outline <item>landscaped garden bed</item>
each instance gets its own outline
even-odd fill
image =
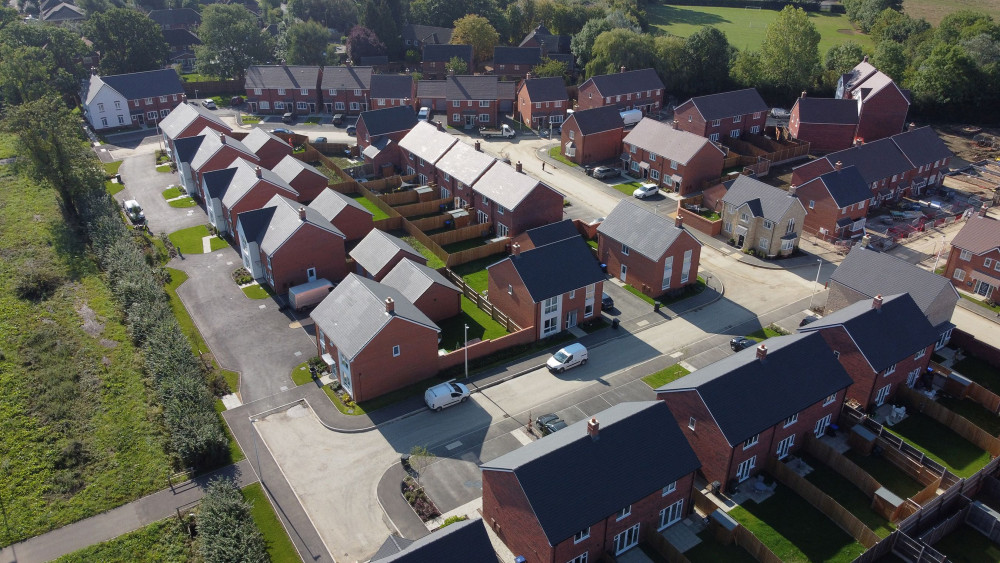
[[[434,504],[425,493],[423,488],[410,476],[406,476],[402,484],[402,492],[403,496],[423,522],[427,522],[439,516],[440,513]]]
[[[653,373],[642,378],[642,381],[654,389],[658,388],[691,373],[688,369],[679,364],[675,364],[664,369]]]

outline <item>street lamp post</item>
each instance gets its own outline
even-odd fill
[[[936,254],[934,266],[931,272],[936,272],[938,265],[939,260],[942,253],[945,245],[945,238],[946,238],[944,234],[942,234],[941,239],[941,245]]]
[[[260,464],[259,458],[259,454],[257,446],[257,441],[256,430],[254,424],[258,420],[250,416],[249,418],[251,425],[251,431],[253,438],[253,442],[255,458],[257,463],[257,471],[258,477],[263,484],[263,477]]]
[[[818,280],[820,275],[822,264],[823,263],[822,259],[817,259],[818,266],[817,268],[817,272],[815,280],[815,284],[810,298],[809,307],[810,311],[812,308],[813,301],[816,291],[816,286],[818,286]]]
[[[464,348],[464,368],[465,378],[467,381],[468,377],[468,329],[469,327],[466,323],[464,326],[464,341],[465,339]]]

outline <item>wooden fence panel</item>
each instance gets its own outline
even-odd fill
[[[345,195],[356,193],[359,193],[357,189],[357,182],[352,180],[350,181],[335,183],[329,183],[327,187],[332,190]]]
[[[373,203],[377,207],[391,217],[399,217],[401,216],[396,209],[382,201],[379,197],[368,189],[364,184],[355,182],[357,192],[362,194],[367,199]]]
[[[941,479],[940,477],[929,484],[923,489],[912,496],[910,500],[917,504],[922,506],[937,496],[937,492],[941,485]]]
[[[417,219],[409,219],[409,222],[415,227],[425,232],[443,228],[445,227],[447,222],[453,219],[449,214],[442,214],[434,216]]]
[[[695,508],[700,512],[706,515],[710,514],[719,508],[708,496],[696,487],[693,490],[692,497]]]
[[[483,238],[483,234],[491,231],[492,227],[492,222],[486,222],[446,231],[432,235],[429,237],[442,246],[477,238]]]
[[[437,243],[432,240],[424,233],[420,230],[412,226],[412,224],[408,221],[402,220],[403,228],[408,234],[416,239],[429,249],[432,253],[443,261],[447,261],[449,257],[448,253],[441,248]]]
[[[866,471],[830,446],[824,443],[811,434],[807,434],[805,448],[808,453],[829,467],[856,486],[870,498],[874,498],[875,492],[883,486]]]
[[[913,409],[922,412],[985,451],[989,452],[992,457],[1000,456],[1000,440],[968,420],[940,404],[917,392],[906,387],[901,387],[898,392],[898,396]]]
[[[651,526],[646,526],[643,535],[643,541],[658,553],[669,563],[690,563],[689,559],[687,558],[660,533],[657,532],[655,527]]]
[[[497,241],[449,255],[446,263],[448,267],[452,267],[504,252],[508,243],[508,238]]]
[[[373,228],[384,231],[391,231],[403,229],[404,218],[400,217],[390,217],[373,221]]]
[[[783,563],[781,559],[778,557],[749,530],[740,525],[736,527],[735,533],[736,543],[748,552],[760,563]]]
[[[418,203],[418,195],[413,189],[401,192],[379,193],[378,196],[381,200],[392,206],[397,206],[414,203]],[[376,189],[371,191],[380,191]]]
[[[988,411],[995,413],[1000,412],[1000,396],[987,389],[975,382],[971,382],[968,388],[966,396],[969,399],[979,404]]]
[[[451,199],[438,199],[393,207],[399,215],[406,217],[418,216],[441,211],[453,202]]]

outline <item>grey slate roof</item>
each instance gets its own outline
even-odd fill
[[[267,255],[271,255],[299,230],[304,223],[345,239],[345,235],[333,226],[319,212],[279,195],[274,195],[263,208],[238,214],[238,220],[243,224],[244,234],[252,240],[256,241],[261,251]],[[299,207],[304,207],[306,215],[304,221],[299,215]]]
[[[603,106],[602,107],[574,112],[569,119],[574,119],[582,135],[586,135],[624,128],[624,123],[620,112],[616,106]]]
[[[779,221],[787,212],[790,207],[797,204],[801,205],[798,199],[790,195],[785,191],[752,178],[740,175],[733,183],[721,201],[738,207],[744,204],[748,204],[754,216],[759,216],[775,222]]]
[[[322,179],[326,182],[326,176],[311,165],[295,158],[294,155],[287,155],[272,168],[273,173],[287,183],[290,184],[302,174],[308,174]]]
[[[40,20],[48,22],[53,22],[77,20],[81,20],[86,18],[86,11],[72,3],[62,2],[40,14]]]
[[[416,541],[406,540],[406,547],[397,553],[378,557],[378,552],[371,563],[424,563],[428,562],[441,563],[497,563],[499,560],[481,519],[478,518],[452,524],[445,528],[425,536]]]
[[[249,89],[257,88],[264,89],[305,89],[316,90],[320,71],[320,67],[316,66],[277,65],[252,65],[247,70],[245,81],[245,87]]]
[[[800,333],[770,338],[764,342],[767,349],[766,359],[762,362],[756,358],[757,350],[752,347],[722,359],[657,389],[658,397],[671,392],[692,390],[696,391],[714,418],[730,446],[737,446],[753,436],[854,383],[819,333]]]
[[[493,54],[493,65],[509,64],[538,65],[541,61],[541,51],[539,47],[521,47],[495,46]]]
[[[498,99],[502,102],[508,100],[512,102],[516,96],[516,90],[517,82],[511,81],[500,81],[498,84]]]
[[[528,92],[531,102],[560,101],[568,100],[568,96],[564,80],[559,77],[547,77],[543,78],[534,78],[523,81],[521,87],[526,88]]]
[[[225,193],[237,172],[237,168],[233,167],[229,167],[206,172],[203,176],[203,180],[206,192],[209,198],[221,198]]]
[[[624,198],[615,207],[603,222],[598,226],[597,232],[616,241],[627,245],[630,249],[655,262],[661,258],[678,238],[685,235],[684,229],[676,227],[672,221],[656,214]]]
[[[372,76],[370,80],[370,98],[375,99],[406,99],[413,97],[413,77],[409,75],[392,75],[378,74]]]
[[[181,28],[176,29],[170,29],[162,30],[163,37],[167,44],[173,47],[200,45],[201,41],[199,37],[189,30]]]
[[[567,219],[557,222],[530,229],[524,233],[532,243],[534,247],[537,247],[571,238],[580,236],[572,220]]]
[[[868,185],[876,181],[909,171],[914,167],[900,150],[891,138],[882,139],[826,155],[826,159],[833,168],[838,160],[845,166],[856,166]]]
[[[607,97],[649,90],[664,90],[664,84],[653,68],[644,69],[604,75],[593,76],[586,82],[593,82],[601,96]],[[581,90],[586,84],[581,85]]]
[[[226,131],[230,130],[229,126],[224,122],[217,115],[199,105],[185,104],[179,104],[164,118],[160,122],[160,129],[169,139],[176,139],[178,135],[193,123],[199,116],[219,126],[218,128]]]
[[[440,332],[440,328],[396,289],[351,273],[313,310],[310,316],[342,355],[352,360],[371,342],[394,317],[404,319],[426,329]],[[391,315],[385,311],[385,301],[388,297],[394,300],[394,311]]]
[[[950,243],[955,247],[966,250],[978,255],[988,252],[1000,246],[1000,222],[990,217],[981,217],[977,213],[971,217]]]
[[[213,156],[224,147],[231,147],[244,155],[250,159],[257,159],[256,155],[240,141],[230,135],[218,132],[207,127],[199,134],[204,135],[204,139],[201,144],[191,162],[191,165],[194,170],[199,170]]]
[[[174,142],[174,148],[178,161],[182,163],[186,163],[190,164],[197,153],[205,137],[203,134],[176,139]]]
[[[219,195],[223,205],[227,208],[231,208],[239,202],[244,196],[261,183],[265,182],[273,185],[292,196],[299,196],[298,192],[280,177],[272,171],[258,166],[242,158],[238,158],[227,168],[237,168],[236,172],[225,191]],[[256,173],[260,167],[260,178]],[[214,193],[213,197],[217,197]]]
[[[399,145],[401,149],[409,152],[431,164],[435,164],[458,140],[449,134],[438,130],[434,125],[421,121],[416,124],[400,141]]]
[[[712,120],[769,111],[768,106],[754,87],[740,90],[731,91],[696,97],[689,99],[705,120]]]
[[[623,508],[660,490],[671,483],[697,470],[701,465],[676,422],[668,406],[662,401],[622,402],[595,415],[599,424],[598,440],[591,438],[587,430],[588,418],[481,465],[483,471],[508,471],[513,472],[550,545],[555,546],[582,530],[611,516]]]
[[[699,151],[708,146],[722,154],[721,150],[704,137],[683,130],[675,129],[669,124],[644,117],[623,139],[623,143],[633,144],[643,149],[686,165]]]
[[[855,245],[829,278],[833,282],[838,283],[871,298],[877,295],[889,295],[899,293],[908,293],[920,309],[926,313],[935,300],[943,291],[953,295],[955,302],[960,297],[948,279],[891,255],[866,249],[859,245]]]
[[[451,147],[438,161],[436,165],[437,169],[467,186],[471,186],[496,162],[495,158],[484,152],[477,151],[471,146],[463,142],[456,142]]]
[[[396,289],[412,302],[416,301],[435,285],[440,285],[460,294],[461,290],[449,281],[436,270],[411,260],[402,260],[382,279],[382,283]]]
[[[822,124],[856,125],[858,121],[858,111],[857,102],[852,100],[828,98],[817,98],[808,97],[797,99],[795,103],[799,108],[799,123]]]
[[[534,40],[540,48],[544,44],[548,53],[552,54],[557,53],[569,53],[571,45],[571,36],[567,35],[553,35],[544,25],[539,24],[535,29],[528,33],[519,45],[523,47],[528,43]]]
[[[424,262],[425,258],[404,241],[382,231],[375,229],[368,233],[349,254],[352,259],[368,272],[374,274],[382,270],[394,256],[401,252],[419,261]]]
[[[906,293],[884,297],[880,310],[873,309],[873,299],[865,299],[826,316],[799,329],[799,333],[810,333],[837,326],[843,326],[875,371],[879,372],[896,363],[914,355],[917,351],[937,342],[939,335],[912,298]]]
[[[129,100],[177,94],[184,94],[184,89],[176,72],[173,68],[101,77],[101,80]]]
[[[372,213],[362,205],[353,199],[330,189],[325,189],[307,206],[319,212],[327,221],[333,222],[336,217],[347,207],[352,207],[365,213],[372,216]]]
[[[422,62],[426,63],[431,62],[436,62],[447,63],[453,58],[457,57],[468,62],[473,59],[473,47],[469,45],[431,44],[425,44],[422,48]]]
[[[198,11],[190,8],[180,8],[176,9],[163,9],[151,10],[147,16],[162,27],[165,26],[190,25],[198,25],[201,21],[201,16]]]
[[[276,141],[290,147],[287,142],[264,129],[264,128],[257,127],[252,129],[250,133],[240,141],[256,155],[264,145],[270,141]]]
[[[522,252],[517,256],[512,256],[505,259],[511,262],[535,304],[541,302],[548,298],[579,289],[604,280],[605,276],[589,247],[580,237],[573,237]],[[493,268],[504,261],[488,267]]]
[[[898,134],[890,137],[907,159],[911,162],[914,167],[918,167],[951,157],[954,155],[930,126],[926,126]]]
[[[378,55],[376,56],[366,56],[360,57],[359,64],[361,66],[379,66],[388,64],[388,56],[384,55]]]
[[[416,115],[411,106],[397,106],[361,112],[358,122],[363,121],[370,136],[374,137],[391,133],[410,130],[417,122]]]
[[[407,24],[403,26],[401,34],[404,40],[417,41],[427,44],[446,44],[450,43],[453,32],[453,28],[439,27],[416,24]]]
[[[554,191],[552,188],[528,175],[518,172],[511,166],[505,163],[498,162],[488,169],[473,186],[473,190],[488,197],[509,210],[514,210],[537,187]]]
[[[447,100],[499,100],[499,77],[492,75],[460,75],[446,77],[445,95]]]
[[[419,99],[436,98],[445,99],[446,84],[446,80],[419,80],[417,84],[417,95]]]
[[[373,563],[390,556],[398,553],[414,542],[414,540],[410,540],[399,536],[394,533],[389,535],[385,541],[371,558]]]
[[[370,88],[371,78],[373,74],[373,68],[364,66],[335,66],[333,67],[325,67],[323,71],[321,87],[323,90],[336,89],[358,89],[365,90]]]
[[[872,197],[871,191],[858,170],[855,166],[845,166],[840,171],[834,170],[817,177],[826,187],[837,206],[841,208],[845,208],[853,204],[868,200]]]

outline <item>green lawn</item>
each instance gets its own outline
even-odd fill
[[[692,563],[755,563],[755,559],[744,549],[735,543],[724,545],[717,541],[709,530],[705,530],[697,535],[703,541],[683,554]]]
[[[468,340],[478,339],[483,340],[498,338],[507,334],[506,329],[491,318],[489,314],[475,306],[472,301],[462,295],[461,300],[462,313],[438,323],[441,329],[441,339],[440,346],[446,350],[451,351],[462,348],[465,336],[465,325],[468,325]]]
[[[618,191],[628,196],[632,196],[635,189],[641,187],[641,182],[634,181],[630,182],[626,182],[613,185],[612,187]]]
[[[261,122],[261,117],[252,115],[245,114],[240,117],[242,123],[247,124],[257,124]]]
[[[389,214],[378,207],[371,201],[359,193],[352,193],[348,194],[343,194],[358,202],[373,214],[373,220],[376,221],[383,219],[389,218]]]
[[[585,239],[586,243],[592,248],[597,251],[599,247],[597,240],[589,239]]]
[[[962,298],[974,303],[983,308],[992,311],[996,313],[1000,313],[1000,306],[996,305],[990,305],[986,304],[984,300],[978,298],[963,291],[958,292]]]
[[[970,10],[981,11],[995,15],[1000,8],[997,0],[903,0],[902,4],[904,12],[914,18],[924,18],[933,25],[937,27],[943,17],[958,10]]]
[[[641,379],[654,390],[673,381],[691,373],[691,372],[679,364],[674,365],[646,376]]]
[[[351,415],[362,415],[367,414],[361,405],[355,405],[355,407],[351,408],[346,407],[340,399],[336,392],[334,390],[332,385],[323,386],[324,391],[336,407],[342,414]]]
[[[256,483],[243,488],[244,497],[253,505],[251,512],[255,523],[262,533],[267,545],[267,550],[272,563],[298,563],[302,561],[288,535],[267,498],[261,484]]]
[[[803,453],[799,456],[814,470],[806,476],[807,480],[831,497],[860,520],[880,537],[887,537],[895,527],[871,508],[871,500],[864,492],[838,473],[815,458]]]
[[[480,237],[475,237],[473,238],[442,246],[442,249],[451,254],[457,253],[466,250],[482,246],[488,242],[487,240]]]
[[[427,259],[427,266],[433,269],[438,269],[445,266],[445,262],[432,252],[425,245],[415,238],[411,236],[404,236],[400,238]]]
[[[949,561],[957,563],[994,563],[1000,560],[1000,547],[992,542],[984,535],[967,526],[963,525],[934,545],[934,549],[947,556]]]
[[[124,189],[125,185],[115,182],[105,181],[105,187],[107,192],[112,196],[118,193]]]
[[[194,72],[190,73],[181,74],[180,77],[184,82],[192,82],[217,81],[218,78]]]
[[[114,161],[116,162],[104,163],[102,165],[107,175],[112,176],[117,174],[123,161]]]
[[[980,428],[995,436],[1000,435],[1000,416],[988,410],[978,403],[968,399],[956,399],[948,397],[940,397],[936,400],[942,405],[975,424]]]
[[[624,289],[646,302],[651,306],[655,305],[656,301],[652,298],[644,294],[638,289],[628,284],[624,284]]]
[[[272,298],[273,293],[269,287],[256,284],[241,288],[243,292],[248,298],[255,300]]]
[[[177,562],[197,560],[194,543],[184,524],[175,517],[170,517],[105,542],[99,543],[56,559],[56,563],[88,563],[92,562],[111,563]]]
[[[980,385],[996,393],[1000,392],[1000,369],[995,368],[985,361],[972,356],[969,356],[954,364],[953,370],[971,379]]]
[[[167,164],[163,164],[165,165],[156,166],[156,171],[160,173],[168,173],[172,171],[171,165]]]
[[[686,37],[705,26],[713,26],[725,33],[730,44],[740,49],[758,49],[764,38],[767,25],[777,19],[779,12],[774,10],[748,10],[744,8],[713,7],[705,6],[674,6],[652,3],[646,6],[649,24],[674,35]],[[816,27],[821,36],[819,47],[821,59],[832,46],[853,40],[868,49],[873,49],[873,42],[869,37],[858,32],[844,14],[836,14],[820,12],[807,12],[811,21]]]
[[[296,385],[301,385],[313,382],[309,368],[309,362],[305,361],[293,368],[290,374],[291,378]]]
[[[903,421],[889,428],[891,432],[901,437],[935,461],[944,465],[959,477],[969,477],[989,462],[989,454],[929,417],[921,413],[910,413]]]
[[[883,486],[902,498],[909,498],[922,490],[924,486],[884,457],[872,455],[864,456],[853,450],[850,450],[844,455],[850,460],[863,469]]]
[[[17,146],[18,140],[16,136],[12,134],[0,134],[0,159],[10,158],[16,156],[18,148]]]
[[[197,206],[196,202],[193,198],[189,197],[184,197],[167,202],[170,207],[179,208],[188,208]]]
[[[204,253],[202,239],[210,234],[207,226],[201,225],[177,231],[169,235],[169,239],[180,252],[184,254],[200,254]],[[227,246],[226,241],[217,237],[213,237],[210,242],[212,251],[219,250]]]
[[[746,336],[759,342],[767,339],[785,334],[771,325],[772,326],[765,327],[751,333]]]
[[[162,193],[163,199],[168,200],[173,199],[179,197],[185,193],[180,186],[173,186],[164,190]]]
[[[503,259],[506,256],[501,253],[486,257],[450,268],[455,272],[462,277],[466,284],[481,294],[488,289],[488,276],[487,267]]]
[[[567,166],[572,167],[578,167],[578,165],[564,157],[561,152],[561,146],[557,145],[549,150],[549,156],[554,159]]]
[[[865,551],[864,547],[844,532],[823,514],[789,489],[779,483],[772,497],[759,504],[750,499],[728,513],[752,532],[784,562],[831,561],[848,563]]]

